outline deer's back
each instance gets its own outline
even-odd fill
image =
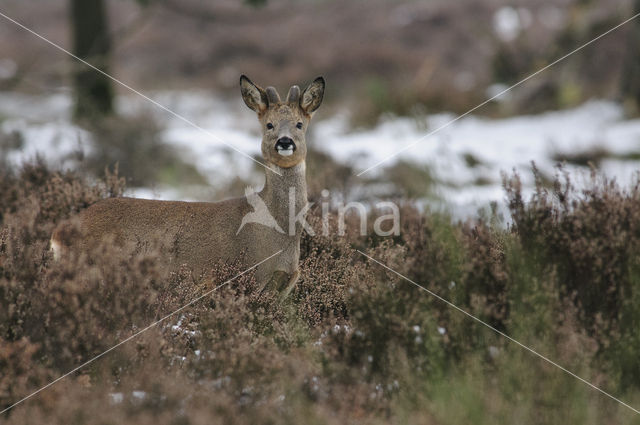
[[[198,202],[161,201],[129,198],[111,198],[97,202],[79,215],[78,232],[69,231],[69,223],[59,226],[54,233],[52,239],[54,243],[69,247],[77,247],[90,250],[106,240],[111,240],[117,245],[138,251],[149,249],[158,249],[173,263],[190,265],[196,272],[201,272],[218,261],[238,258],[241,254],[243,244],[242,237],[236,237],[236,233],[242,218],[250,209],[245,198],[236,198],[214,203]]]

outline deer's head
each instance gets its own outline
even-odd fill
[[[301,93],[299,87],[295,85],[290,88],[286,100],[282,101],[275,88],[271,87],[264,89],[256,85],[245,76],[241,75],[240,82],[242,97],[247,106],[256,112],[262,126],[263,136],[261,148],[265,161],[283,168],[290,168],[300,163],[305,159],[307,151],[305,135],[309,122],[313,113],[320,105],[322,101],[325,87],[325,83],[322,77],[317,78]]]

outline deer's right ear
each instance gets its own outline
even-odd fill
[[[268,98],[265,90],[253,83],[249,78],[243,75],[240,78],[241,95],[246,105],[251,109],[258,113],[264,112],[268,107]]]
[[[299,100],[300,106],[304,112],[310,115],[319,107],[322,101],[325,89],[325,81],[323,77],[318,77],[304,90]]]

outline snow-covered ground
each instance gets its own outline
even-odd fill
[[[414,118],[389,118],[370,130],[351,130],[346,114],[339,114],[313,123],[309,143],[329,154],[337,161],[350,164],[358,173],[391,156],[408,145],[414,145],[366,173],[362,177],[379,176],[383,169],[401,160],[426,166],[437,180],[436,191],[451,210],[458,215],[468,215],[492,201],[504,200],[500,173],[515,170],[520,173],[526,188],[531,189],[530,165],[533,160],[544,174],[552,176],[555,170],[554,154],[573,154],[603,149],[613,154],[616,159],[606,159],[600,164],[603,172],[624,185],[629,183],[640,166],[638,161],[620,159],[626,155],[640,152],[640,119],[625,120],[622,108],[613,102],[592,101],[574,109],[505,119],[489,119],[468,115],[428,137],[424,136],[452,120],[456,117],[446,113],[430,115],[419,121]],[[119,98],[118,109],[127,115],[144,110],[154,113],[165,127],[163,136],[215,186],[222,187],[237,175],[260,185],[261,178],[250,159],[236,152],[234,148],[251,155],[259,155],[260,130],[254,115],[237,99],[226,101],[206,93],[182,92],[162,92],[151,94],[155,100],[206,130],[205,132],[157,108],[138,97],[128,96]],[[71,124],[69,117],[70,97],[64,93],[46,97],[36,97],[5,93],[0,99],[0,127],[3,132],[18,131],[24,135],[24,144],[21,149],[8,153],[8,161],[15,164],[35,156],[38,151],[52,164],[63,167],[72,166],[72,162],[63,162],[78,149],[90,150],[88,135]],[[160,198],[182,198],[179,190],[142,189],[133,190],[133,195]],[[587,179],[588,171],[584,167],[568,166],[578,184]],[[474,162],[471,167],[467,161],[471,156]]]
[[[532,160],[545,175],[550,176],[557,172],[557,162],[553,157],[559,154],[572,155],[603,149],[619,159],[606,159],[600,164],[601,172],[626,186],[640,168],[640,161],[621,159],[626,155],[640,152],[640,119],[625,120],[621,106],[610,102],[592,101],[574,109],[496,120],[468,116],[447,126],[456,116],[447,113],[427,116],[427,130],[417,125],[414,119],[398,118],[390,120],[369,131],[349,133],[339,117],[316,124],[317,135],[331,156],[341,161],[352,162],[358,171],[365,171],[407,146],[411,146],[378,167],[366,172],[363,176],[378,173],[382,168],[400,160],[426,165],[441,184],[435,189],[455,213],[472,213],[491,202],[504,200],[504,192],[501,187],[502,173],[517,171],[523,181],[526,190],[530,191],[533,184],[531,169]],[[577,187],[590,181],[588,168],[568,164],[564,168],[571,173]],[[479,162],[471,167],[466,160],[470,156]],[[443,128],[427,138],[428,132]]]

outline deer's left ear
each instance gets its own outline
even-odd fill
[[[325,81],[323,77],[318,77],[305,89],[300,97],[300,106],[304,112],[310,115],[319,107],[322,101],[325,88]]]
[[[246,105],[257,113],[263,113],[268,107],[268,99],[266,91],[252,82],[249,78],[244,75],[242,75],[240,79],[241,95]]]

